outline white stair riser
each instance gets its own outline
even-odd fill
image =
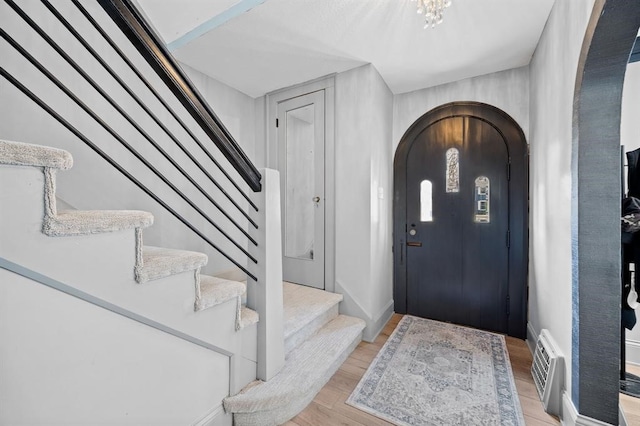
[[[43,169],[35,167],[2,165],[0,169],[0,207],[0,218],[5,226],[18,226],[28,231],[41,232],[45,212],[44,197],[44,189],[45,181]]]
[[[329,372],[325,377],[326,380],[316,382],[313,388],[299,398],[292,401],[286,407],[270,411],[262,411],[250,413],[234,413],[234,426],[273,426],[282,425],[294,417],[304,409],[308,404],[312,402],[316,395],[331,378],[362,340],[362,333],[360,333],[332,364],[328,370]]]
[[[50,237],[42,233],[42,228],[44,213],[44,175],[41,168],[4,166],[0,168],[0,182],[9,182],[0,186],[0,255],[12,261],[64,282],[71,280],[93,281],[98,277],[114,281],[133,280],[136,241],[134,230],[72,237]],[[78,265],[71,269],[69,265]]]
[[[285,339],[285,354],[287,354],[298,346],[319,330],[330,321],[338,316],[339,312],[338,303],[318,316],[312,321],[307,324],[301,329]]]

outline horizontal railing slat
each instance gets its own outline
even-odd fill
[[[242,265],[223,250],[170,206],[107,154],[63,117],[36,95],[2,67],[0,67],[0,74],[49,114],[72,133],[81,140],[105,160],[157,202],[165,209],[222,255],[254,280],[258,279]]]
[[[176,185],[154,167],[147,158],[139,152],[118,133],[103,119],[94,111],[90,108],[36,59],[4,31],[0,27],[0,36],[8,42],[23,56],[74,102],[78,106],[141,162],[195,210],[216,229],[229,241],[247,256],[251,260],[256,264],[257,261],[249,252],[236,241],[225,231],[192,200],[176,187]]]
[[[93,33],[91,27],[74,26],[61,12],[50,0],[39,1],[54,16],[45,19],[56,19],[107,73],[107,84],[113,79],[130,96],[124,104],[118,103],[94,77],[77,62],[53,38],[55,32],[48,33],[40,25],[13,0],[4,0],[23,22],[46,43],[137,132],[132,140],[138,140],[138,133],[165,160],[211,203],[225,219],[246,237],[248,242],[257,247],[257,242],[185,168],[188,158],[216,187],[238,211],[247,221],[247,225],[257,229],[257,223],[216,180],[199,159],[208,157],[257,213],[258,207],[239,186],[237,182],[195,135],[191,127],[184,122],[185,111],[180,110],[181,117],[160,94],[108,33],[78,0],[70,0],[97,33]],[[128,126],[116,129],[114,123],[108,123],[102,110],[94,110],[80,97],[82,92],[74,92],[75,82],[68,87],[44,64],[50,64],[46,58],[37,58],[0,27],[0,37],[63,93],[133,156],[221,234],[234,247],[223,245],[232,252],[225,251],[201,230],[197,228],[171,205],[144,184],[134,175],[135,169],[128,170],[79,130],[59,112],[31,90],[13,74],[0,66],[0,75],[3,77],[171,214],[219,253],[253,280],[258,280],[236,257],[240,253],[256,265],[258,260],[242,245],[204,211],[210,206],[197,203],[180,189],[181,179],[176,182],[164,175],[152,161],[143,154],[144,147],[133,146],[125,137]],[[98,0],[98,2],[124,34],[161,80],[167,85],[171,93],[225,156],[231,165],[246,182],[253,191],[261,190],[261,176],[159,40],[129,0]],[[133,82],[140,83],[148,89],[205,154],[192,153],[158,116],[129,85]],[[104,59],[102,50],[88,42],[99,34],[103,39],[134,73],[138,80],[126,80]],[[160,142],[165,134],[187,157],[174,157]],[[151,119],[155,125],[145,129],[138,120],[134,113],[147,115],[141,120]],[[139,108],[126,109],[130,97]],[[152,135],[159,130],[165,132],[158,141]],[[80,34],[80,27],[89,29],[90,34]]]
[[[146,23],[132,4],[125,0],[98,0],[98,2],[120,28],[196,121],[246,182],[252,190],[259,192],[261,188],[261,175],[205,101],[154,32]]]
[[[72,2],[99,33],[103,38],[136,75],[145,86],[171,115],[182,128],[201,149],[223,174],[226,178],[252,207],[256,211],[258,210],[257,206],[245,193],[205,146],[187,125],[168,104],[148,80],[142,74],[108,33],[100,26],[96,20],[78,0],[72,0]],[[210,178],[227,199],[232,202],[237,209],[241,211],[254,227],[258,227],[255,223],[227,192],[207,171],[203,172]]]
[[[113,107],[169,162],[193,185],[242,233],[247,237],[252,244],[257,245],[256,241],[234,220],[190,174],[149,135],[96,81],[92,78],[56,43],[37,25],[34,30],[40,34],[50,46],[64,58],[67,63],[71,66]],[[204,169],[177,138],[169,130],[121,78],[69,23],[47,0],[40,0],[65,27],[119,84],[131,97],[154,121],[191,160],[203,170]]]

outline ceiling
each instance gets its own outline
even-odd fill
[[[393,93],[403,93],[475,76],[523,66],[529,63],[555,0],[452,0],[452,5],[444,12],[444,22],[433,29],[423,29],[423,17],[416,13],[416,3],[409,0],[162,0],[136,0],[180,61],[252,97],[258,97],[275,90],[370,63],[374,65]]]

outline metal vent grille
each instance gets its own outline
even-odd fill
[[[543,398],[545,386],[547,382],[551,359],[543,341],[543,339],[539,339],[537,344],[532,367],[532,375],[540,398]]]
[[[564,368],[563,357],[559,355],[559,352],[548,330],[543,329],[538,338],[534,355],[531,371],[538,394],[546,411],[549,413],[559,415],[561,406],[561,398],[562,382],[564,378]]]

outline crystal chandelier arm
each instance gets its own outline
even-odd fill
[[[443,10],[451,5],[451,0],[411,0],[413,1],[417,1],[417,13],[425,15],[425,28],[430,27],[434,28],[436,24],[440,24],[443,20]]]

